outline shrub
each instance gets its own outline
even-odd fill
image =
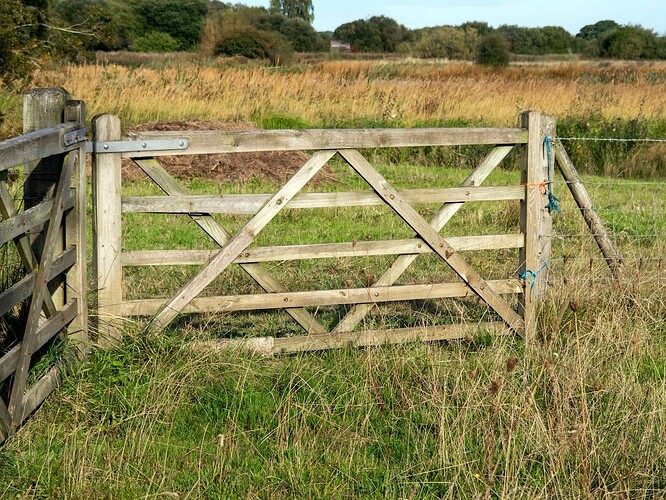
[[[229,30],[221,34],[215,45],[214,51],[214,55],[241,56],[253,59],[268,59],[275,64],[285,64],[290,61],[293,54],[293,50],[286,39],[278,34],[260,30],[250,26],[239,26],[239,27]]]
[[[483,38],[479,44],[477,56],[477,63],[484,65],[495,67],[506,67],[509,63],[509,47],[508,42],[504,36],[498,33],[491,33]]]
[[[170,35],[168,33],[156,31],[151,31],[145,35],[136,39],[132,45],[132,50],[138,52],[172,52],[180,49],[180,43]]]

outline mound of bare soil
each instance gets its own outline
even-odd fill
[[[240,153],[198,155],[166,156],[157,158],[167,171],[175,177],[183,179],[202,179],[223,182],[243,182],[255,179],[281,184],[290,178],[308,159],[308,155],[299,151],[277,151],[275,152]],[[228,123],[217,121],[177,121],[143,124],[126,132],[158,131],[203,130],[244,131],[259,129],[251,123]],[[130,180],[145,179],[145,174],[129,159],[124,159],[123,164],[123,178]],[[325,166],[312,181],[320,183],[332,178],[333,174],[329,167]]]

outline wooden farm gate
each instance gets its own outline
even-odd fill
[[[369,345],[409,341],[463,338],[478,330],[531,335],[534,330],[536,288],[542,286],[547,272],[537,272],[548,261],[550,225],[546,184],[549,174],[548,138],[555,135],[553,118],[530,111],[522,116],[520,128],[398,129],[356,130],[141,132],[123,140],[119,118],[102,114],[93,122],[94,259],[100,333],[110,344],[121,340],[120,319],[133,316],[153,316],[148,327],[159,332],[181,313],[216,312],[283,309],[300,325],[305,335],[254,340],[254,346],[261,344],[266,352],[275,353],[323,349],[345,345]],[[156,156],[250,152],[297,151],[313,152],[310,158],[277,192],[261,195],[193,196],[161,166]],[[364,206],[386,205],[415,232],[414,239],[263,247],[251,246],[259,232],[282,210]],[[397,190],[387,181],[359,150],[406,147],[488,145],[493,148],[459,187]],[[361,256],[394,255],[396,260],[368,287],[312,291],[289,291],[262,264],[273,261]],[[378,302],[476,296],[502,321],[385,330],[354,331],[367,313]],[[193,220],[220,248],[209,254],[195,250],[145,250],[123,251],[123,212],[180,214]],[[520,200],[520,229],[515,234],[445,238],[439,233],[466,201]],[[173,297],[127,300],[123,293],[123,266],[181,265],[198,263],[202,267]],[[365,192],[301,192],[305,185],[336,154],[372,189]],[[467,263],[460,251],[518,247],[520,255],[513,275],[489,282]],[[422,253],[434,253],[458,276],[458,282],[421,285],[395,285],[398,279]],[[240,266],[266,293],[204,297],[199,295],[221,272],[233,265]],[[121,159],[131,159],[167,196],[121,197]],[[512,186],[484,186],[480,185],[514,148],[522,149],[521,182]],[[330,332],[307,308],[344,304],[353,306]],[[253,214],[253,218],[233,235],[213,217],[211,214]],[[425,220],[412,205],[437,202],[441,205],[432,220]],[[517,308],[504,297],[518,294]]]
[[[0,248],[8,255],[15,255],[23,268],[14,283],[4,283],[7,287],[0,292],[0,316],[2,320],[0,362],[0,442],[4,441],[56,387],[61,375],[60,366],[33,365],[42,349],[58,336],[75,339],[78,353],[83,354],[87,338],[86,272],[86,246],[85,107],[81,101],[70,101],[63,90],[43,89],[30,92],[24,98],[24,135],[0,143]],[[23,185],[22,197],[15,187]]]

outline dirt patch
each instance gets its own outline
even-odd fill
[[[309,155],[299,151],[278,151],[276,152],[241,153],[199,155],[168,156],[157,158],[167,171],[175,177],[183,179],[203,179],[221,182],[245,182],[255,179],[281,184],[291,177],[308,159]],[[228,123],[217,121],[178,121],[145,124],[131,129],[125,132],[197,130],[243,131],[258,130],[252,123]],[[127,180],[145,179],[146,176],[131,159],[123,159],[123,178]],[[311,182],[320,183],[329,182],[335,176],[327,164]]]

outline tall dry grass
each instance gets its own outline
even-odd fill
[[[158,68],[105,65],[66,66],[55,71],[42,71],[37,75],[36,84],[43,86],[63,86],[78,98],[86,101],[92,114],[103,112],[117,114],[129,125],[156,120],[217,119],[228,121],[251,121],[273,113],[295,116],[315,126],[343,126],[358,123],[398,124],[405,126],[456,120],[498,126],[514,126],[522,110],[533,109],[559,116],[617,118],[627,120],[641,118],[660,120],[666,118],[666,63],[563,63],[513,66],[502,71],[458,63],[431,63],[407,61],[326,61],[311,65],[291,68],[275,68],[259,66],[218,66],[194,62],[185,62]]]

